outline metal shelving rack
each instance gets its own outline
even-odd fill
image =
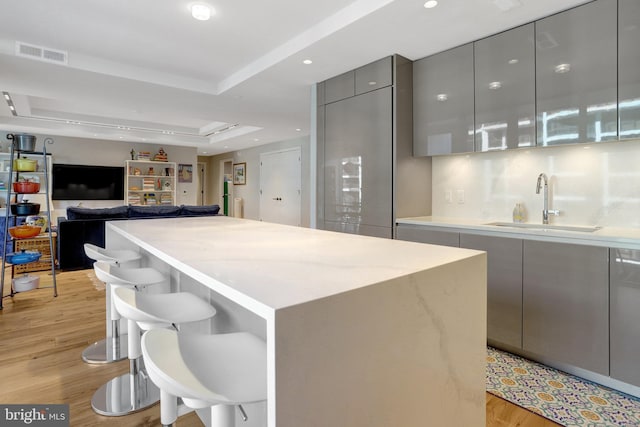
[[[10,208],[12,197],[14,195],[17,203],[18,193],[13,192],[13,183],[18,181],[20,174],[32,175],[41,173],[43,175],[44,189],[44,194],[46,201],[47,232],[49,242],[52,282],[52,286],[40,287],[35,289],[53,288],[54,297],[57,297],[57,290],[53,236],[51,217],[51,203],[50,199],[49,166],[47,150],[47,144],[53,144],[53,140],[47,137],[44,141],[42,151],[25,151],[17,149],[14,142],[10,143],[9,169],[6,192],[4,235],[4,243],[2,253],[2,270],[0,278],[0,309],[4,308],[2,302],[5,297],[13,297],[17,292],[14,291],[13,282],[10,282],[11,288],[11,293],[5,296],[4,291],[7,248],[9,245],[14,248],[14,240],[8,233],[11,221],[17,222],[17,218],[25,215],[12,215]],[[13,163],[15,158],[19,158],[24,155],[37,156],[42,156],[43,171],[29,172],[24,172],[14,171]],[[11,280],[14,276],[14,270],[12,267]]]

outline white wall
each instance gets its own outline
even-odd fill
[[[550,217],[550,223],[564,224],[633,227],[640,227],[640,140],[554,147],[437,157],[433,157],[433,215],[458,218],[511,221],[512,211],[516,202],[523,202],[528,214],[527,222],[542,222],[543,195],[535,193],[537,177],[542,171],[549,177],[550,199],[551,208],[561,210],[561,217]],[[464,191],[464,203],[457,203],[457,190]],[[445,199],[446,191],[451,191],[453,200],[450,204]]]
[[[222,159],[233,158],[234,163],[246,163],[246,185],[239,185],[233,186],[233,197],[242,197],[244,205],[244,218],[259,220],[259,204],[260,154],[299,147],[301,151],[302,192],[301,197],[301,225],[309,228],[310,220],[310,183],[311,179],[310,160],[310,147],[309,136],[286,141],[277,142],[253,148],[209,157],[207,161],[207,172],[209,189],[207,200],[211,203],[218,203],[222,207],[222,201],[220,192],[221,184],[219,178],[220,174],[219,165]],[[229,200],[231,208],[234,200]]]
[[[197,159],[197,149],[189,147],[168,146],[122,141],[117,141],[53,136],[54,144],[47,146],[47,152],[52,154],[53,163],[60,163],[111,166],[124,166],[125,160],[131,159],[130,154],[131,149],[138,151],[148,151],[155,155],[161,147],[167,153],[169,161],[179,163],[192,164],[195,172]],[[65,215],[66,206],[76,206],[80,204],[86,207],[108,207],[122,205],[125,201],[106,201],[84,200],[82,201],[54,201],[54,212],[51,219]],[[194,173],[194,179],[192,183],[178,183],[176,204],[196,204],[197,196],[197,173]],[[0,151],[9,151],[9,142],[4,139],[5,135],[11,131],[0,131],[3,139],[0,145]],[[37,138],[36,150],[42,150],[43,141],[48,135],[35,134]]]

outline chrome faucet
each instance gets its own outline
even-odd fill
[[[542,213],[543,219],[543,224],[549,224],[549,214],[557,216],[561,214],[559,210],[549,210],[548,191],[548,179],[545,173],[540,173],[537,179],[536,194],[540,194],[540,191],[542,187],[542,180],[544,180],[543,205],[543,209]]]

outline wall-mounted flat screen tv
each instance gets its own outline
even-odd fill
[[[52,198],[55,200],[124,200],[124,167],[101,166],[66,164],[53,164],[52,171]]]

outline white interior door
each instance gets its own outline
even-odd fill
[[[292,150],[261,154],[260,159],[260,221],[299,226],[301,222],[301,150],[297,148]]]

